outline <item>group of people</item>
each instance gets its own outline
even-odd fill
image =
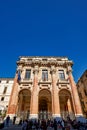
[[[83,130],[87,130],[87,123],[83,123],[79,121],[75,120],[71,121],[73,120],[68,120],[66,121],[62,119],[58,121],[57,122],[54,118],[54,120],[34,120],[36,121],[28,120],[24,120],[21,125],[22,125],[22,130],[50,130],[48,129],[55,130],[73,130],[71,129],[75,130],[73,129]]]
[[[9,114],[4,121],[4,125],[5,127],[9,127],[11,120]],[[13,123],[14,126],[16,120],[16,116],[14,116],[13,119],[12,123]]]
[[[31,120],[24,120],[21,125],[22,125],[22,130],[46,130],[50,128],[51,129],[57,130],[59,125],[59,128],[61,128],[61,130],[64,130],[64,124],[62,120],[57,122],[55,119],[53,120],[33,120],[35,121]]]
[[[48,120],[50,119],[46,120],[42,119],[44,120],[26,120],[28,119],[24,120],[20,119],[19,124],[20,126],[21,124],[22,130],[45,130],[50,129],[53,130],[51,129],[56,130],[66,130],[66,128],[69,128],[69,130],[73,129],[71,128],[81,130],[84,128],[86,130],[87,130],[87,123],[84,123],[86,124],[79,122],[81,121],[78,122],[75,120],[72,121],[69,117],[67,121],[66,121],[62,119],[58,121],[56,119],[52,120]],[[8,115],[5,120],[4,125],[5,127],[9,127],[10,123],[11,120],[9,115]],[[12,122],[14,126],[16,120],[16,116],[14,116]]]

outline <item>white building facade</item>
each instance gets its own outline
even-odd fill
[[[7,110],[8,106],[11,93],[13,85],[14,80],[13,82],[13,78],[0,78],[0,111],[3,112],[5,110]]]

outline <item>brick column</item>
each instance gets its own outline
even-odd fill
[[[15,76],[13,85],[11,94],[8,108],[7,113],[8,116],[9,114],[11,118],[16,114],[17,104],[18,98],[18,94],[17,96],[18,92],[18,81],[17,83],[18,78],[18,74],[15,75],[17,76]]]
[[[38,66],[35,66],[34,71],[34,75],[33,88],[31,96],[31,101],[30,114],[30,119],[38,119]]]
[[[72,74],[72,70],[70,66],[68,68],[69,80],[71,85],[72,93],[74,101],[75,109],[75,115],[78,116],[83,116],[81,107],[80,100],[78,94],[77,88],[74,81]]]
[[[55,75],[56,71],[54,66],[51,67],[52,81],[52,113],[54,118],[60,118],[60,112],[59,99],[58,92],[56,84],[56,76]]]

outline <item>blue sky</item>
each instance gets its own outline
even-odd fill
[[[0,77],[14,77],[16,68],[16,60],[17,62],[19,56],[67,56],[71,61],[72,59],[74,63],[73,68],[73,75],[76,83],[78,79],[87,68],[87,15],[87,0],[55,0],[24,0],[26,1],[20,0],[0,0]]]

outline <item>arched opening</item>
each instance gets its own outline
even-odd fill
[[[29,118],[30,108],[31,92],[27,89],[24,89],[20,91],[18,97],[18,112],[17,113],[18,117],[22,118],[23,119],[28,119]]]
[[[61,90],[60,90],[59,94],[60,108],[61,117],[65,120],[71,119],[72,120],[76,119],[75,118],[74,110],[72,101],[71,94],[68,90],[64,89],[63,89]]]
[[[41,90],[39,93],[39,98],[38,96],[39,100],[39,104],[38,108],[39,114],[38,113],[39,119],[51,119],[52,113],[52,105],[51,92],[45,89]]]

